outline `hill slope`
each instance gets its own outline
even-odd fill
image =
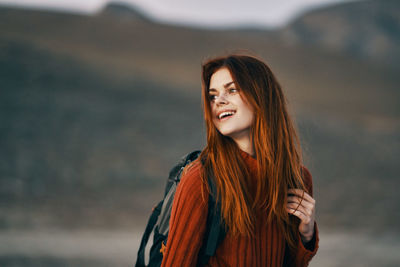
[[[398,70],[400,67],[399,61],[400,61],[400,36],[400,2],[396,0],[369,0],[345,3],[328,8],[320,9],[310,12],[298,18],[281,32],[282,39],[290,43],[310,44],[319,47],[326,47],[334,50],[338,50],[359,58],[372,60],[380,64],[386,64]]]

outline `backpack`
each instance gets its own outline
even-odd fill
[[[169,227],[169,221],[171,213],[173,201],[177,187],[180,181],[181,175],[184,168],[199,157],[201,151],[196,150],[184,156],[170,171],[165,189],[164,198],[155,206],[149,219],[144,233],[142,237],[137,256],[135,267],[146,267],[145,262],[145,249],[151,233],[153,232],[153,243],[150,249],[150,255],[147,267],[160,267],[163,258],[163,254],[168,237]],[[208,183],[210,190],[208,205],[207,225],[202,246],[199,252],[197,266],[204,266],[208,261],[210,257],[214,255],[217,247],[225,236],[225,227],[222,221],[220,204],[216,200],[216,187],[211,174],[208,177]]]

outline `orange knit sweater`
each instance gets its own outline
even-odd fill
[[[201,165],[198,159],[191,168],[183,175],[180,183],[177,189],[173,204],[170,222],[170,230],[161,267],[171,266],[172,267],[196,267],[197,256],[201,247],[206,227],[208,204],[208,196],[204,196],[201,189],[202,183],[200,177]],[[214,267],[218,266],[267,267],[283,266],[284,258],[288,259],[292,262],[291,266],[307,266],[311,259],[317,252],[319,239],[317,225],[314,226],[315,231],[314,236],[308,244],[304,246],[299,236],[298,249],[293,256],[285,246],[285,240],[283,234],[278,231],[277,225],[273,223],[267,224],[266,217],[259,219],[255,227],[256,231],[255,237],[251,238],[244,236],[235,237],[229,234],[229,230],[224,239],[217,249],[215,255],[211,257],[207,266]],[[248,166],[250,173],[254,175],[256,172],[257,161],[247,153],[241,150],[241,154]],[[312,176],[305,167],[305,184],[312,195]]]

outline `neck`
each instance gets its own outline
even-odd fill
[[[234,139],[235,143],[237,144],[240,149],[248,154],[253,157],[255,157],[255,152],[253,144],[251,143],[249,138],[245,138],[241,139]]]

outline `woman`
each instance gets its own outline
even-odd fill
[[[318,249],[318,232],[315,220],[315,201],[312,197],[312,178],[308,170],[302,165],[300,145],[294,128],[286,108],[285,99],[280,86],[268,66],[257,58],[245,55],[231,55],[210,60],[202,65],[202,94],[207,132],[207,145],[200,155],[201,160],[196,160],[185,170],[175,196],[171,214],[170,229],[162,266],[196,266],[198,254],[201,247],[206,229],[209,190],[207,181],[208,173],[212,173],[217,189],[217,198],[221,206],[221,216],[226,226],[226,235],[209,261],[207,266],[306,266]]]

